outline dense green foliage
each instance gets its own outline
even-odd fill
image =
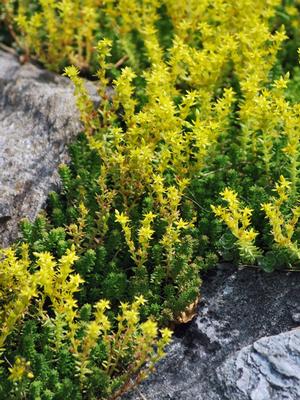
[[[1,296],[0,329],[0,349],[6,355],[0,366],[0,397],[10,399],[55,399],[70,398],[83,399],[116,398],[143,379],[153,370],[154,365],[164,354],[164,348],[170,338],[171,332],[167,329],[158,330],[157,324],[153,319],[141,320],[140,311],[146,301],[141,295],[134,298],[131,305],[123,301],[114,313],[108,300],[90,301],[80,306],[75,293],[80,293],[81,285],[86,284],[78,273],[74,273],[74,263],[78,260],[74,245],[56,260],[49,252],[33,252],[34,262],[30,261],[29,244],[20,245],[17,252],[10,249],[1,251],[1,273],[0,292]]]
[[[300,71],[298,60],[300,14],[298,1],[208,0],[159,0],[79,1],[5,0],[2,4],[2,18],[6,25],[5,41],[10,33],[18,50],[58,72],[71,62],[76,66],[65,68],[65,74],[73,81],[84,132],[70,148],[71,163],[60,167],[61,188],[50,195],[47,208],[34,222],[22,221],[23,240],[1,254],[0,275],[4,279],[0,286],[0,348],[2,353],[0,397],[9,392],[10,399],[114,399],[146,376],[154,367],[170,337],[170,332],[164,326],[189,320],[198,301],[201,272],[211,268],[220,260],[257,265],[268,272],[281,268],[295,269],[300,265],[299,230],[299,209]],[[89,96],[78,68],[86,75],[96,71],[101,102],[96,107]]]
[[[178,246],[170,264],[170,272],[165,267],[163,247],[159,241],[165,229],[162,220],[154,225],[156,243],[150,250],[148,265],[135,266],[125,240],[120,223],[115,220],[115,216],[112,212],[104,220],[103,213],[106,205],[101,197],[102,193],[99,188],[100,160],[96,152],[89,148],[86,138],[82,136],[70,149],[72,160],[70,166],[61,166],[60,173],[63,187],[60,194],[54,193],[50,194],[48,213],[46,217],[42,215],[32,224],[24,220],[22,227],[24,240],[28,243],[33,252],[49,251],[58,256],[64,253],[72,244],[76,243],[78,259],[75,264],[76,270],[85,281],[86,285],[80,293],[78,298],[80,304],[93,303],[101,298],[106,298],[116,307],[120,301],[125,301],[141,294],[148,300],[143,310],[144,317],[154,315],[162,324],[177,318],[182,311],[194,301],[197,295],[200,282],[198,271],[200,267],[191,262],[195,251],[196,239],[192,238],[193,230],[189,232],[183,241]],[[139,215],[149,215],[153,209],[150,198],[146,197],[143,202],[132,209],[131,214],[134,218],[132,230],[139,231]],[[187,206],[186,214],[191,212]]]

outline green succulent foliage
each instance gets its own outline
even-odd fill
[[[111,398],[124,384],[124,376],[120,377],[120,369],[110,375],[104,368],[108,359],[107,347],[100,339],[90,353],[84,386],[79,373],[79,367],[76,359],[70,350],[72,344],[64,338],[57,345],[58,320],[56,319],[54,324],[52,320],[42,322],[37,319],[28,319],[13,332],[6,344],[5,359],[0,366],[0,398],[11,400],[20,400],[25,398],[29,400],[87,400],[94,400]],[[26,360],[27,371],[18,379],[11,379],[10,369],[6,366],[15,364],[16,359]],[[80,315],[83,326],[90,321],[91,311],[90,305],[85,304],[80,311]],[[125,348],[126,352],[118,368],[123,369],[133,361],[129,345]],[[61,338],[65,334],[63,324],[61,330]],[[82,339],[79,332],[78,339]]]
[[[71,162],[68,166],[64,165],[60,167],[61,189],[59,193],[51,192],[46,213],[42,214],[32,223],[26,220],[22,222],[23,240],[30,245],[31,253],[49,251],[58,257],[74,244],[67,228],[72,224],[76,223],[80,217],[79,204],[83,202],[88,211],[84,231],[84,235],[79,252],[79,259],[75,264],[75,268],[84,280],[85,284],[77,296],[80,306],[88,303],[92,304],[102,298],[109,299],[113,307],[121,301],[128,301],[141,294],[147,299],[147,303],[143,309],[142,314],[143,318],[154,316],[163,324],[167,324],[171,320],[176,319],[184,309],[194,302],[198,292],[201,281],[199,275],[199,268],[207,268],[217,260],[210,256],[210,263],[205,263],[198,252],[199,258],[195,260],[195,250],[199,251],[201,247],[197,239],[198,231],[192,228],[188,231],[182,242],[178,244],[169,271],[165,269],[163,248],[158,242],[164,231],[164,222],[158,221],[155,227],[156,237],[155,244],[151,247],[149,260],[146,265],[140,268],[135,267],[128,250],[120,224],[115,221],[114,212],[110,216],[108,221],[109,227],[106,237],[99,237],[99,231],[97,225],[97,215],[100,209],[95,197],[99,194],[99,186],[97,182],[101,169],[101,162],[97,154],[89,148],[85,135],[81,135],[78,139],[70,148]],[[138,227],[140,215],[152,210],[151,199],[146,197],[142,203],[132,210],[131,219]],[[185,202],[182,212],[184,216],[193,215],[193,208],[191,202]],[[205,254],[204,247],[201,253]]]
[[[83,394],[78,377],[74,376],[76,368],[75,358],[69,350],[68,343],[61,343],[58,349],[55,345],[55,335],[54,326],[50,324],[41,324],[36,320],[30,319],[25,322],[20,330],[15,332],[10,339],[6,352],[6,360],[13,364],[16,356],[25,358],[30,366],[30,371],[34,378],[25,376],[18,384],[9,378],[8,369],[0,368],[1,377],[0,384],[0,398],[11,400],[16,399],[22,399],[26,392],[26,399],[33,400],[56,400],[70,399],[81,400],[85,398],[94,399],[99,398],[99,395],[107,396],[106,389],[109,385],[103,378],[97,381],[93,379],[93,385],[89,386]],[[100,342],[94,351],[98,355],[94,354],[91,358],[93,371],[97,376],[101,372],[99,367],[105,358],[105,351]]]
[[[272,239],[271,228],[260,205],[267,202],[274,196],[274,187],[281,175],[287,175],[289,167],[283,153],[280,149],[285,145],[285,137],[281,138],[278,143],[278,148],[274,150],[270,167],[271,171],[269,176],[266,175],[263,163],[256,158],[249,152],[245,161],[241,151],[239,131],[240,127],[233,125],[229,133],[230,141],[224,137],[220,142],[216,151],[216,157],[209,162],[206,169],[193,179],[186,195],[198,212],[197,222],[195,228],[198,241],[196,253],[203,257],[202,270],[207,270],[206,266],[211,258],[213,267],[219,259],[236,264],[248,264],[247,257],[243,257],[237,245],[236,239],[228,229],[216,219],[211,209],[211,204],[221,204],[220,194],[225,188],[229,187],[239,194],[239,198],[252,209],[251,221],[255,231],[259,232],[256,242],[258,248],[262,249],[261,256],[255,261],[264,271],[269,272],[291,267],[298,268],[299,262],[292,252],[275,244]],[[286,97],[294,101],[300,92],[297,88],[297,75],[295,74],[292,81],[295,85],[290,84],[286,90]],[[290,210],[295,200],[291,195],[282,211],[287,218],[290,214]],[[294,240],[299,242],[299,227],[294,232]]]

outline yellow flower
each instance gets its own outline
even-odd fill
[[[281,89],[286,89],[288,84],[289,78],[289,73],[287,73],[284,77],[282,76],[277,80],[276,80],[273,85],[276,89],[283,90]]]
[[[140,242],[143,242],[148,241],[152,238],[154,231],[150,226],[142,226],[139,230],[138,232],[140,240]]]
[[[175,222],[176,225],[178,229],[187,229],[189,227],[189,223],[185,221],[181,218],[180,219],[180,220]]]
[[[135,296],[135,303],[140,306],[141,305],[145,305],[147,301],[142,295],[138,296]]]
[[[124,311],[124,319],[127,320],[128,324],[131,325],[136,325],[139,320],[139,316],[138,312],[133,309],[129,309],[129,310]]]
[[[86,334],[86,338],[89,340],[94,342],[99,336],[100,332],[100,327],[96,321],[93,321],[89,323]]]
[[[228,188],[225,188],[223,192],[221,192],[221,195],[224,200],[228,201],[228,203],[233,203],[233,204],[237,202],[237,194]]]
[[[70,276],[69,284],[72,289],[72,290],[76,290],[79,286],[80,284],[84,283],[84,281],[79,274],[74,274]]]
[[[157,217],[157,215],[150,211],[151,212],[146,213],[144,216],[144,221],[151,222]]]
[[[120,309],[121,309],[123,313],[129,308],[129,304],[126,302],[121,302],[120,305]]]
[[[77,75],[78,77],[80,72],[78,68],[73,65],[71,66],[65,67],[64,71],[64,75],[65,75],[72,79],[73,78],[77,77]]]
[[[10,374],[9,379],[16,382],[17,381],[21,381],[24,377],[33,378],[33,374],[27,369],[30,367],[30,362],[27,362],[24,358],[18,357],[17,357],[15,362],[13,366],[9,369]]]
[[[171,330],[167,328],[164,328],[160,330],[161,336],[162,334],[162,338],[165,342],[169,342],[172,336],[172,332]]]
[[[108,309],[110,309],[110,302],[108,300],[102,299],[95,305],[95,307],[97,311],[98,313],[98,311],[103,312]]]
[[[158,331],[157,323],[154,321],[150,319],[145,322],[141,324],[141,328],[143,335],[145,335],[147,337],[153,338],[157,335]]]
[[[129,223],[129,219],[128,216],[126,216],[122,211],[120,214],[118,210],[116,210],[115,213],[116,221],[120,223],[123,226],[127,225]]]

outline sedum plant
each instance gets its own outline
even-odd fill
[[[79,294],[79,303],[94,302],[103,297],[108,298],[114,307],[121,301],[128,301],[141,294],[148,300],[141,313],[144,317],[154,315],[163,325],[180,317],[182,311],[197,299],[200,282],[199,273],[200,264],[194,258],[196,239],[191,224],[180,218],[168,228],[167,223],[154,214],[152,200],[149,196],[142,200],[142,204],[131,211],[131,220],[124,212],[114,211],[108,212],[112,206],[102,202],[99,204],[101,193],[99,186],[100,160],[96,152],[90,149],[86,138],[83,137],[71,147],[72,161],[70,167],[62,166],[60,172],[63,183],[63,190],[60,195],[53,193],[50,197],[50,203],[48,220],[42,215],[32,224],[26,221],[22,222],[24,240],[29,243],[32,252],[49,250],[58,256],[73,244],[75,244],[79,259],[75,262],[75,267],[84,279],[87,286]],[[106,235],[99,229],[106,225]],[[140,208],[144,216],[140,219]],[[81,207],[84,200],[85,208]]]
[[[260,254],[259,250],[255,245],[255,239],[258,234],[251,226],[250,228],[252,210],[247,207],[242,208],[235,192],[229,189],[225,189],[221,194],[223,200],[227,202],[228,206],[226,207],[212,205],[212,209],[215,215],[221,219],[228,227],[236,239],[236,243],[242,259],[245,262],[254,263]]]
[[[105,73],[107,66],[106,58],[110,55],[110,41],[104,40],[98,44],[100,70],[98,74],[103,102],[100,106],[99,110],[95,110],[76,67],[66,68],[66,73],[72,80],[75,86],[78,106],[81,113],[89,146],[99,157],[99,178],[97,182],[101,209],[97,210],[98,217],[105,223],[110,217],[120,224],[130,257],[133,264],[130,268],[130,291],[141,290],[151,305],[149,312],[155,312],[166,320],[176,320],[185,309],[197,299],[200,280],[198,276],[199,266],[193,262],[194,250],[193,232],[194,220],[192,209],[189,217],[185,220],[182,208],[184,193],[194,172],[202,168],[205,158],[213,148],[221,132],[226,130],[234,95],[232,89],[226,89],[215,105],[211,104],[210,98],[205,99],[206,110],[202,121],[197,106],[201,101],[201,94],[193,93],[180,94],[173,82],[171,61],[170,66],[162,60],[144,73],[145,87],[140,89],[141,101],[135,96],[134,81],[136,76],[132,69],[126,67],[114,82],[115,92],[112,98],[107,98],[104,90],[107,80]],[[156,244],[150,250],[151,241],[155,238]],[[214,130],[208,123],[215,119]],[[122,114],[116,119],[119,109]],[[165,89],[161,90],[162,81]],[[106,228],[102,232],[111,231]]]
[[[276,247],[285,250],[290,253],[291,260],[297,263],[300,255],[297,240],[293,240],[293,236],[297,236],[297,226],[300,215],[300,209],[298,205],[290,209],[286,207],[290,201],[291,189],[292,184],[282,176],[281,176],[275,188],[278,198],[272,198],[270,202],[262,204],[262,209],[265,213],[271,227],[271,232]]]
[[[51,69],[58,70],[71,63],[64,72],[73,82],[84,131],[70,149],[71,163],[60,167],[61,186],[59,193],[50,193],[48,207],[34,222],[22,221],[23,241],[1,254],[0,311],[0,333],[1,365],[0,397],[11,392],[12,398],[53,399],[115,399],[150,373],[170,338],[170,332],[163,326],[188,321],[194,314],[199,296],[200,272],[214,265],[219,258],[250,264],[256,263],[266,271],[299,265],[298,197],[299,193],[299,118],[297,52],[299,13],[296,1],[213,0],[176,2],[167,0],[74,1],[17,1],[5,0],[2,5],[2,14],[10,31],[28,56],[36,57]],[[101,103],[95,106],[88,94],[80,70],[84,73],[96,72]]]
[[[76,1],[64,0],[54,1],[36,0],[32,1],[24,0],[4,0],[3,6],[3,11],[4,19],[8,24],[10,31],[27,58],[31,55],[51,69],[58,70],[64,66],[67,62],[72,62],[84,69],[89,69],[93,61],[95,41],[100,27],[101,14],[97,10],[103,2],[98,0],[83,0]]]
[[[260,256],[260,263],[270,270],[276,268],[276,251],[278,252],[277,267],[287,264],[296,264],[296,246],[292,252],[293,247],[291,237],[297,230],[297,200],[299,193],[299,162],[298,158],[299,142],[299,104],[295,102],[291,103],[285,96],[291,81],[288,73],[273,79],[269,77],[262,88],[257,88],[251,96],[251,103],[248,103],[246,95],[241,101],[241,105],[239,109],[239,119],[241,123],[241,129],[237,131],[240,147],[231,144],[234,153],[231,166],[239,170],[234,181],[229,182],[231,188],[235,187],[237,192],[246,199],[253,209],[254,229],[262,234],[258,239],[262,251],[265,256],[265,261]],[[277,244],[275,249],[270,238],[270,234],[262,224],[264,217],[263,210],[266,214],[271,224],[271,233]],[[272,195],[274,184],[280,200],[275,201]],[[221,210],[214,208],[218,216],[224,220]],[[290,227],[288,221],[291,216],[288,208],[294,211]],[[285,223],[287,223],[289,233],[285,232]],[[289,243],[284,250],[283,242]],[[280,176],[288,176],[288,181]],[[264,203],[262,211],[260,203]],[[240,85],[243,89],[243,81]],[[275,182],[279,180],[279,185]]]
[[[8,249],[2,252],[0,266],[1,282],[0,286],[1,294],[0,333],[1,361],[0,372],[1,376],[0,393],[3,398],[9,393],[10,398],[54,399],[63,398],[115,399],[144,379],[153,368],[155,363],[164,355],[164,348],[170,339],[171,332],[167,328],[159,330],[157,323],[154,319],[141,321],[140,310],[146,300],[141,296],[135,298],[132,303],[122,303],[117,313],[110,312],[110,302],[102,299],[93,304],[86,303],[79,308],[75,295],[84,282],[79,274],[74,273],[73,266],[77,259],[74,248],[68,250],[57,262],[49,252],[35,253],[36,263],[31,263],[27,245],[23,244],[18,251]]]
[[[244,195],[243,182],[251,187],[249,203],[253,209],[253,224],[261,219],[257,207],[262,201],[257,196],[268,198],[281,167],[290,175],[295,195],[297,191],[297,132],[298,106],[284,99],[290,76],[276,71],[280,49],[288,38],[283,28],[271,32],[280,2],[275,0],[257,5],[251,1],[231,2],[221,0],[217,2],[190,2],[191,14],[185,2],[180,9],[171,2],[131,2],[135,22],[117,31],[121,39],[130,37],[130,26],[134,27],[142,42],[143,54],[148,58],[145,70],[141,73],[134,63],[124,68],[111,80],[111,59],[114,55],[114,42],[108,39],[101,40],[97,47],[99,90],[102,100],[100,107],[95,108],[76,67],[69,67],[64,71],[73,81],[86,137],[73,147],[73,160],[70,168],[65,166],[61,168],[63,187],[61,195],[51,194],[50,216],[41,218],[32,226],[24,224],[24,236],[33,248],[43,251],[50,249],[58,255],[74,243],[79,258],[75,265],[93,289],[80,295],[83,304],[89,297],[96,301],[103,296],[115,302],[131,299],[142,293],[148,302],[145,308],[145,317],[152,315],[160,318],[162,323],[181,319],[181,313],[197,299],[200,280],[198,272],[217,259],[210,253],[220,245],[216,241],[222,230],[214,220],[210,205],[227,186]],[[252,231],[249,227],[249,212],[247,208],[235,216],[243,225],[233,232],[242,245],[237,245],[247,260],[254,261],[260,253],[254,243],[254,232],[261,232],[261,225]],[[112,20],[121,13],[117,26],[131,19],[124,8],[128,3],[119,1],[115,11],[109,10],[110,24],[118,30]],[[164,14],[172,27],[172,39],[163,43],[159,23]],[[229,203],[229,208],[218,209],[224,220],[235,212]],[[263,239],[262,247],[269,248],[268,240]],[[114,90],[112,95],[107,89],[112,83]],[[162,45],[168,41],[168,49]]]
[[[260,204],[260,211],[264,212],[261,218],[265,217],[269,223],[268,229],[261,232],[262,238],[260,239],[261,249],[255,243],[256,239],[259,233],[252,228],[253,223],[250,219],[253,210],[247,208],[242,208],[235,192],[229,189],[225,189],[221,194],[222,198],[228,203],[228,207],[218,206],[211,206],[215,215],[226,224],[235,239],[231,241],[238,249],[241,261],[252,264],[256,262],[267,272],[273,271],[276,268],[288,267],[292,270],[299,265],[299,251],[298,242],[299,232],[298,223],[300,215],[299,206],[291,206],[294,201],[292,194],[292,183],[288,181],[280,175],[279,182],[275,184],[274,190],[277,194],[277,198],[272,196],[267,202]]]
[[[257,62],[263,67],[263,61],[269,57],[269,49],[264,45],[269,34],[266,22],[271,18],[274,31],[282,20],[297,40],[297,1],[284,2],[277,0],[256,3],[251,0],[233,1],[223,0],[202,2],[185,0],[178,5],[168,0],[120,0],[116,1],[88,0],[62,0],[56,1],[34,0],[3,0],[0,10],[4,21],[14,40],[27,58],[31,56],[43,62],[47,67],[59,71],[68,63],[73,63],[83,69],[92,71],[96,68],[94,48],[100,38],[109,37],[113,42],[113,55],[116,68],[126,62],[136,70],[141,70],[149,65],[149,61],[156,63],[165,58],[165,50],[170,48],[173,40],[178,57],[181,57],[183,51],[195,49],[202,50],[198,52],[190,51],[184,62],[177,66],[183,78],[185,67],[208,61],[213,68],[200,72],[195,71],[193,81],[199,80],[199,72],[204,80],[212,85],[231,67],[227,64],[232,58],[239,63],[245,62],[249,67]],[[257,42],[255,61],[249,63],[245,55],[252,51],[246,44],[252,41]]]

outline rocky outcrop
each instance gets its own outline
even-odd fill
[[[289,400],[300,399],[300,329],[296,329],[276,336],[266,337],[257,341],[252,345],[244,348],[232,356],[218,369],[218,377],[220,382],[224,384],[224,398],[228,399],[243,400],[265,400],[269,399],[276,400]]]
[[[201,290],[202,297],[196,318],[189,326],[178,328],[173,342],[169,347],[166,357],[159,364],[156,372],[133,393],[125,397],[126,400],[278,400],[300,400],[300,330],[294,328],[298,327],[297,316],[300,311],[300,274],[279,272],[267,274],[251,269],[238,270],[228,265],[221,265],[204,278],[204,284]]]
[[[57,179],[56,171],[59,164],[67,160],[67,145],[81,130],[78,112],[75,105],[72,85],[67,79],[48,72],[32,64],[20,65],[16,57],[0,50],[0,245],[5,246],[17,237],[19,220],[25,217],[34,218],[45,202],[48,192],[56,185]],[[90,84],[89,89],[97,102],[96,92],[94,86]]]

